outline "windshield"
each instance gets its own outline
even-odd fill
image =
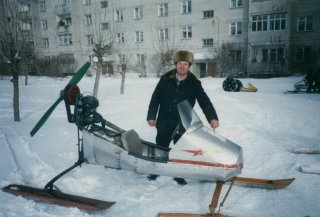
[[[181,120],[183,126],[188,132],[193,131],[203,126],[203,125],[200,119],[196,113],[193,109],[189,101],[185,100],[178,104],[178,108]]]

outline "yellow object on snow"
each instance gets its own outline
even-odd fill
[[[240,88],[240,91],[247,92],[256,92],[257,90],[257,88],[253,85],[250,83],[248,83],[247,87],[244,86]]]

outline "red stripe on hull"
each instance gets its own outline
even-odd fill
[[[238,165],[229,165],[218,163],[214,163],[199,161],[186,160],[178,159],[169,159],[174,163],[188,164],[204,166],[214,167],[218,167],[228,169],[240,169],[242,168],[242,164]]]

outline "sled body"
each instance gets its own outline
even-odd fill
[[[189,104],[181,105],[183,108],[179,110],[182,122],[186,131],[176,143],[171,142],[168,150],[163,150],[141,140],[136,132],[132,130],[122,133],[119,137],[109,138],[104,131],[96,131],[84,130],[83,135],[84,157],[88,163],[93,164],[103,165],[111,168],[128,170],[143,174],[153,174],[200,180],[216,181],[220,180],[224,181],[240,174],[242,169],[243,161],[242,151],[241,147],[229,140],[219,135],[212,130],[204,126]]]

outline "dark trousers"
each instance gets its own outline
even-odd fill
[[[169,122],[164,125],[157,126],[157,133],[156,140],[156,144],[165,147],[169,147],[170,143],[172,139],[173,133],[176,128],[178,124],[178,122]]]

